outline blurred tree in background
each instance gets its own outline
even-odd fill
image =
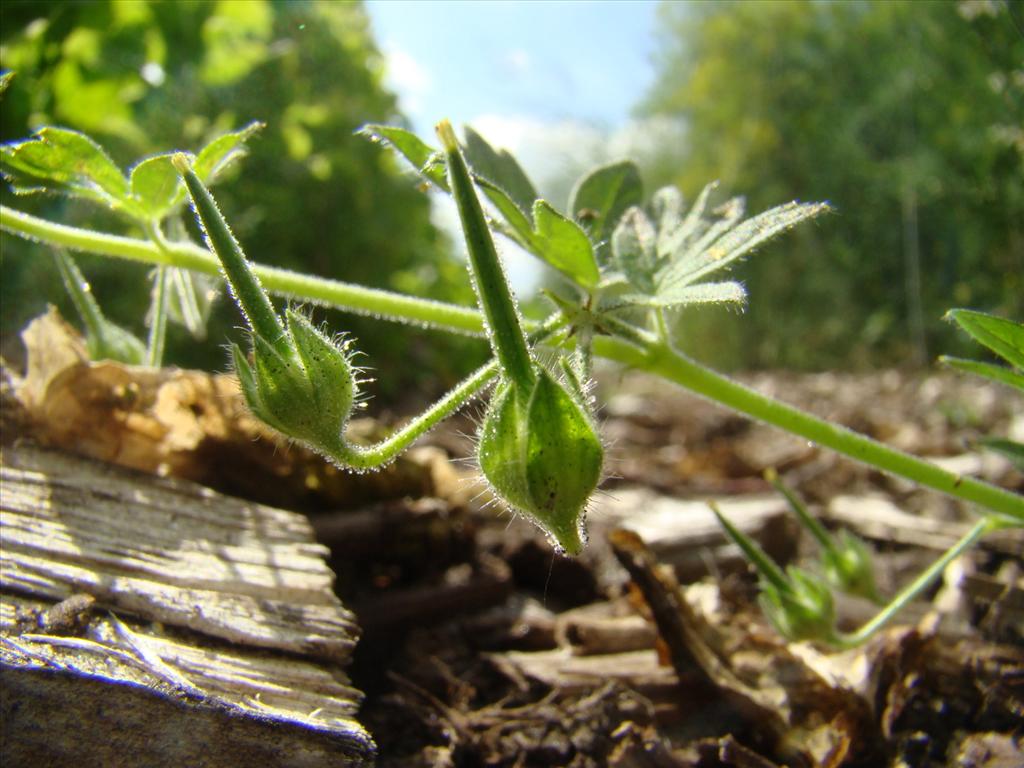
[[[2,140],[24,139],[40,126],[54,124],[79,129],[103,144],[121,167],[149,154],[176,148],[195,149],[217,134],[260,119],[267,127],[249,142],[251,154],[215,193],[251,259],[330,277],[448,300],[473,301],[464,265],[449,257],[450,246],[430,223],[428,198],[397,170],[392,156],[352,133],[365,122],[403,122],[394,98],[382,85],[383,61],[372,40],[363,8],[359,3],[190,0],[186,2],[94,0],[72,3],[7,0],[1,8],[0,66],[17,74],[2,103]],[[455,377],[484,346],[438,334],[427,344],[409,343],[414,331],[339,315],[330,317],[331,328],[356,334],[367,365],[399,372],[381,383],[394,395],[425,371]],[[2,321],[5,334],[15,331],[48,301],[67,306],[49,252],[5,236],[2,266]],[[82,255],[80,262],[110,318],[140,333],[148,297],[144,267]],[[124,232],[125,224],[82,205],[53,199],[22,198],[14,202],[4,184],[4,202],[57,220]],[[225,357],[218,345],[199,345],[180,334],[168,340],[171,362],[223,368]],[[209,335],[219,345],[240,321],[229,302],[221,301]]]
[[[751,213],[791,199],[831,201],[837,213],[793,232],[737,270],[750,288],[750,304],[744,318],[700,308],[682,318],[686,347],[719,364],[764,367],[844,367],[873,364],[925,363],[939,351],[954,352],[960,340],[939,318],[950,306],[967,306],[1019,318],[1024,315],[1024,14],[997,0],[954,2],[824,2],[789,0],[782,2],[664,3],[659,77],[643,108],[646,113],[683,118],[688,136],[677,184],[691,199],[709,179],[721,179],[723,193],[746,195]]]

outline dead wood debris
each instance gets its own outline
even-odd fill
[[[244,597],[224,614],[176,612],[145,589],[153,568],[189,574],[216,554],[237,557],[210,514],[191,549],[167,538],[166,520],[135,526],[100,513],[75,529],[85,548],[73,552],[47,515],[4,517],[31,533],[34,566],[3,571],[13,589],[0,604],[1,654],[38,671],[28,688],[5,686],[1,708],[35,690],[41,713],[77,696],[86,707],[97,707],[105,689],[62,676],[70,658],[102,659],[107,668],[165,694],[167,732],[153,732],[154,745],[184,728],[193,736],[188,749],[223,731],[251,764],[285,765],[285,756],[263,751],[239,714],[281,708],[320,727],[333,717],[351,724],[359,688],[368,694],[359,719],[380,742],[379,766],[611,766],[615,768],[691,768],[1016,766],[1021,749],[1022,593],[1020,536],[995,537],[949,572],[940,593],[859,652],[837,655],[779,641],[757,613],[744,563],[718,530],[704,500],[711,497],[783,565],[804,555],[798,528],[759,476],[766,466],[779,466],[829,524],[851,525],[879,548],[882,574],[902,578],[963,528],[962,510],[646,380],[630,376],[605,410],[615,480],[591,516],[592,545],[581,559],[559,559],[530,525],[470,508],[467,480],[436,446],[422,446],[381,475],[346,475],[296,446],[282,444],[245,413],[231,377],[88,362],[75,335],[53,314],[26,332],[30,370],[21,378],[4,369],[2,413],[6,459],[18,464],[20,437],[152,473],[190,479],[231,494],[306,512],[321,548],[233,565],[241,591],[256,589],[276,567],[289,605]],[[954,377],[913,379],[889,373],[871,376],[754,376],[747,383],[921,455],[941,456],[953,467],[1019,489],[1023,478],[998,460],[975,460],[960,441],[998,424],[1003,433],[1024,428],[1024,406]],[[335,631],[305,614],[293,567],[327,557],[348,613]],[[69,567],[81,556],[102,570],[123,547],[117,525],[151,529],[160,540],[125,572],[83,582]],[[91,502],[149,487],[149,479],[97,468]],[[255,631],[249,610],[274,625],[302,616],[303,633]],[[294,525],[257,516],[259,532],[248,544],[275,542],[273,530]],[[181,505],[161,494],[186,488],[170,480],[147,499],[165,512]],[[350,653],[357,627],[363,633],[347,680],[336,664]],[[199,604],[233,579],[210,576]],[[133,704],[110,721],[132,730]],[[65,510],[76,503],[59,486],[51,496]],[[434,444],[455,447],[464,442],[442,432]],[[37,567],[41,563],[61,564],[58,580]],[[32,487],[22,465],[12,487]],[[256,646],[245,657],[226,639]],[[842,606],[858,622],[860,606]]]

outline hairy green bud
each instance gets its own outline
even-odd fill
[[[478,454],[482,472],[498,496],[512,507],[526,515],[543,530],[568,554],[577,555],[583,548],[583,518],[586,504],[599,482],[603,463],[603,449],[599,435],[579,395],[557,381],[543,367],[537,366],[535,380],[528,390],[504,380],[497,386],[481,426]]]
[[[253,335],[253,361],[252,365],[237,347],[233,348],[234,363],[246,401],[253,413],[279,431],[328,455],[340,453],[344,442],[344,430],[353,406],[356,394],[356,377],[346,345],[334,342],[313,326],[308,319],[290,308],[286,313],[287,322],[285,340],[290,350],[273,345],[258,334]]]
[[[877,603],[882,602],[875,583],[872,560],[869,550],[862,540],[855,535],[842,529],[831,547],[822,552],[822,562],[825,576],[829,583],[847,593],[868,599]]]
[[[761,585],[762,591],[759,601],[763,611],[779,632],[789,640],[830,640],[834,637],[835,613],[832,595],[827,586],[810,574],[792,565],[786,571],[786,585],[779,585],[763,578]]]

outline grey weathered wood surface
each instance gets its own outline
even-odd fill
[[[326,549],[313,541],[311,527],[301,515],[223,496],[185,481],[160,478],[25,445],[3,448],[0,505],[0,663],[2,674],[0,743],[4,755],[20,764],[55,765],[283,765],[307,766],[360,764],[373,754],[372,740],[354,717],[362,695],[352,687],[343,669],[359,633],[355,621],[332,591],[333,575],[325,564]],[[83,632],[62,636],[36,617],[51,603],[83,592],[97,599]]]

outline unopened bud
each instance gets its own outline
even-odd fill
[[[586,505],[600,479],[603,461],[603,448],[597,431],[584,405],[544,369],[537,367],[535,383],[528,391],[505,381],[499,384],[484,418],[480,433],[479,460],[482,472],[498,496],[514,508],[522,512],[554,539],[558,546],[568,554],[578,554],[583,546],[583,518]]]

